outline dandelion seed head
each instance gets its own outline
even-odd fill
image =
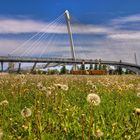
[[[4,100],[0,102],[0,106],[6,106],[10,103],[6,100]]]
[[[22,73],[20,76],[21,79],[24,79],[25,77],[24,73],[23,75]]]
[[[67,91],[68,90],[68,86],[66,85],[62,85],[61,89],[65,91]]]
[[[136,115],[140,115],[140,108],[135,108],[135,113]]]
[[[104,133],[99,129],[95,131],[95,135],[97,139],[98,138],[103,137]]]
[[[87,96],[87,102],[91,104],[96,106],[100,104],[101,100],[99,96],[96,94],[92,94],[94,93],[90,94]]]
[[[58,84],[54,84],[54,86],[65,91],[69,90],[68,89],[68,85]]]
[[[41,89],[41,91],[46,91],[47,89],[44,85]]]
[[[140,99],[140,91],[138,94],[137,92],[137,97],[139,97]]]
[[[25,107],[25,108],[21,110],[21,115],[25,118],[30,117],[32,113],[31,110],[31,109]]]
[[[42,83],[40,81],[37,85],[37,86],[39,89],[43,87]]]
[[[48,97],[53,93],[51,91],[47,91],[46,93],[46,97]]]

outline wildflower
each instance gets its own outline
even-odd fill
[[[88,85],[92,85],[93,84],[91,80],[89,80],[89,82],[88,80],[86,84]]]
[[[24,73],[23,75],[22,73],[20,76],[21,79],[24,79],[25,77]]]
[[[43,86],[41,82],[40,81],[37,85],[38,88],[42,88]]]
[[[3,132],[1,128],[0,129],[0,140],[2,138],[3,134]]]
[[[21,114],[24,118],[29,117],[30,117],[32,113],[30,109],[25,107],[25,108],[21,110]]]
[[[66,85],[62,85],[61,89],[65,91],[67,91],[68,90],[68,86]]]
[[[82,117],[86,116],[84,115],[86,114],[82,114]]]
[[[4,100],[0,102],[0,106],[6,106],[10,103],[6,100]]]
[[[91,104],[96,106],[100,104],[101,100],[99,96],[96,94],[92,94],[94,93],[90,94],[87,96],[87,102],[89,102]]]
[[[137,93],[137,97],[139,97],[140,99],[140,93]]]
[[[28,129],[28,126],[24,125],[22,125],[22,129],[23,127],[25,131],[26,130]]]
[[[69,90],[68,89],[68,85],[56,84],[55,85],[56,87],[65,91]]]
[[[51,87],[47,87],[47,90],[51,90]]]
[[[60,88],[61,88],[62,85],[60,84],[54,84],[55,87]]]
[[[13,119],[11,118],[8,119],[11,121],[13,121]]]
[[[20,140],[21,138],[21,136],[18,136],[17,139]]]
[[[95,134],[96,138],[99,138],[103,136],[105,134],[99,129],[95,131]]]
[[[135,110],[135,114],[138,115],[140,115],[140,108],[136,108]]]
[[[65,134],[67,132],[67,128],[65,126],[64,130]]]
[[[52,94],[51,91],[47,91],[46,96],[47,97],[48,97]]]
[[[93,83],[92,88],[97,90],[96,84],[95,86]]]
[[[46,87],[43,86],[41,90],[44,91],[48,90],[46,88]]]

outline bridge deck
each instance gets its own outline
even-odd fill
[[[40,63],[58,63],[73,64],[80,64],[84,62],[86,64],[91,64],[89,63],[97,64],[102,63],[100,64],[116,65],[126,66],[133,67],[140,69],[140,66],[135,64],[125,62],[115,61],[105,61],[101,60],[85,59],[75,59],[75,60],[71,58],[44,58],[28,57],[21,57],[9,56],[11,57],[7,56],[0,56],[0,62],[20,62],[35,63],[33,62]]]

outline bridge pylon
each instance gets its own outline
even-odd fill
[[[72,33],[70,21],[70,15],[68,10],[67,9],[64,13],[66,21],[68,32],[70,41],[71,53],[72,57],[75,62],[76,59],[75,54],[74,45]],[[72,65],[74,66],[74,70],[76,70],[76,64]]]

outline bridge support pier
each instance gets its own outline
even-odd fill
[[[33,72],[35,68],[37,63],[35,62],[31,70],[31,72]]]
[[[19,62],[18,70],[17,73],[20,73],[21,69],[21,62]]]
[[[1,72],[3,72],[3,62],[1,62]]]

